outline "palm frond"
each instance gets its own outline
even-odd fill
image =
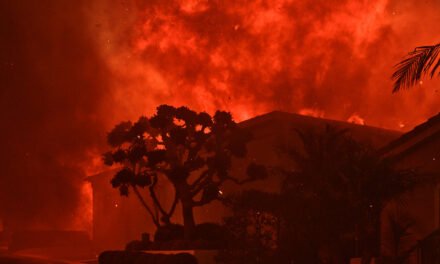
[[[434,76],[440,66],[440,57],[438,56],[440,52],[440,43],[435,45],[429,46],[424,46],[418,47],[413,51],[408,54],[408,57],[396,65],[397,69],[393,74],[391,78],[395,80],[394,84],[393,93],[398,91],[404,88],[408,88],[418,83],[421,79],[422,75],[429,74],[431,78]]]

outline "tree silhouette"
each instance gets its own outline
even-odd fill
[[[394,84],[393,93],[397,92],[403,88],[408,88],[418,83],[421,79],[423,75],[429,74],[431,78],[438,72],[440,65],[440,59],[439,55],[440,49],[440,43],[435,45],[429,46],[423,46],[415,48],[415,50],[409,53],[409,56],[396,65],[397,69],[393,74],[392,77],[395,81]]]
[[[426,180],[411,170],[397,170],[374,149],[353,139],[348,131],[327,126],[322,130],[295,131],[303,146],[296,144],[282,146],[280,153],[289,157],[294,169],[272,168],[273,173],[284,175],[280,193],[267,193],[257,190],[244,191],[227,197],[222,201],[231,209],[233,214],[225,219],[228,228],[239,246],[250,245],[241,251],[227,249],[221,252],[222,263],[242,263],[246,260],[250,263],[288,263],[321,263],[320,261],[331,261],[326,263],[344,263],[343,258],[354,254],[363,256],[363,263],[368,263],[379,250],[379,222],[382,209],[386,204]],[[255,232],[250,227],[262,216],[266,217],[264,233]],[[354,241],[358,241],[356,250],[352,250]],[[265,262],[261,260],[263,256],[267,257]]]
[[[119,189],[121,195],[128,196],[130,186],[152,218],[154,223],[158,227],[163,224],[168,225],[178,203],[180,202],[183,214],[185,239],[193,238],[195,223],[193,212],[194,207],[206,205],[220,196],[220,187],[226,180],[241,184],[266,177],[266,169],[262,166],[251,162],[247,168],[247,178],[239,179],[230,175],[231,161],[233,157],[244,158],[247,152],[247,144],[251,138],[251,134],[237,125],[229,112],[217,111],[213,117],[204,112],[197,113],[185,107],[176,108],[168,105],[162,105],[157,108],[156,114],[149,118],[141,116],[135,124],[129,121],[118,124],[108,135],[108,142],[113,150],[103,155],[105,163],[110,166],[116,163],[122,167],[116,174],[111,181],[112,186]],[[174,199],[170,208],[166,209],[158,198],[156,187],[160,177],[167,179],[175,189]],[[154,205],[158,209],[158,214],[150,208],[137,187],[147,188]]]
[[[303,237],[312,238],[311,245],[316,248],[327,247],[337,251],[337,243],[341,243],[339,248],[347,248],[347,239],[360,241],[358,253],[368,258],[377,253],[380,213],[385,204],[394,198],[416,186],[421,179],[411,170],[396,170],[371,147],[356,141],[348,135],[349,130],[340,130],[327,126],[324,131],[315,132],[311,131],[303,132],[297,131],[303,146],[302,150],[288,146],[286,150],[296,165],[296,169],[286,173],[286,179],[282,195],[284,200],[299,201],[293,204],[292,210],[283,210],[287,213],[283,216],[292,233],[288,238],[294,245],[303,244]]]
[[[271,193],[255,190],[245,190],[245,191],[226,196],[222,201],[230,210],[233,214],[224,218],[225,227],[231,237],[229,247],[220,251],[216,262],[228,264],[237,263],[282,263],[277,254],[280,228],[281,210],[294,201],[287,202],[277,193]]]

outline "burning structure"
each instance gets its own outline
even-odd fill
[[[440,113],[397,139],[391,142],[385,147],[381,149],[383,157],[393,162],[395,167],[407,169],[417,169],[422,176],[429,177],[432,181],[400,197],[386,207],[383,212],[382,219],[382,250],[383,254],[388,255],[400,256],[405,255],[414,259],[418,257],[425,258],[423,263],[434,263],[434,258],[423,255],[437,246],[432,242],[439,238],[440,218],[440,190],[438,182],[440,174],[440,161],[439,157],[440,141]]]
[[[438,23],[438,1],[392,0],[362,1],[298,1],[294,0],[221,2],[197,0],[186,1],[174,0],[159,1],[125,0],[116,2],[107,0],[87,1],[28,0],[25,4],[21,1],[1,1],[0,6],[1,34],[0,77],[2,81],[0,111],[5,128],[0,131],[2,142],[2,174],[0,178],[0,215],[5,230],[33,228],[38,229],[86,229],[90,220],[88,197],[81,187],[85,176],[100,170],[100,154],[105,147],[105,132],[116,122],[151,113],[157,104],[187,105],[195,109],[211,112],[218,108],[230,111],[240,121],[275,109],[367,124],[379,127],[405,131],[438,111],[438,81],[419,83],[424,88],[392,96],[390,76],[393,64],[410,49],[424,43],[433,43],[439,37],[436,28],[427,26]],[[116,192],[108,199],[114,210],[122,205],[115,202]]]
[[[378,148],[397,138],[402,133],[394,131],[342,122],[280,112],[273,112],[241,122],[240,125],[249,129],[253,134],[253,139],[249,145],[247,160],[254,161],[268,166],[290,168],[295,167],[279,149],[287,144],[301,147],[301,142],[294,130],[315,131],[322,130],[327,124],[341,129],[348,129],[353,138]],[[153,234],[155,228],[144,211],[136,197],[132,196],[127,198],[121,197],[117,191],[111,187],[110,180],[116,171],[111,171],[89,177],[93,190],[93,235],[96,243],[105,247],[121,247],[130,240],[139,238],[140,234],[146,232]],[[229,213],[218,201],[195,210],[195,216],[199,223],[206,222],[220,222]],[[272,176],[263,181],[250,184],[244,188],[250,188],[273,192],[280,191],[282,179],[276,176]],[[232,175],[245,175],[244,161],[240,161],[233,162]],[[166,182],[162,182],[162,195],[161,199],[172,200],[171,186],[167,186]],[[222,192],[227,194],[237,190],[236,186],[230,184],[225,186]],[[178,212],[172,221],[181,222]],[[112,235],[108,236],[111,229]]]
[[[300,140],[293,130],[317,131],[328,125],[343,129],[348,129],[351,136],[357,140],[371,145],[379,151],[383,158],[392,162],[393,166],[400,169],[416,169],[420,177],[430,176],[433,184],[425,184],[387,203],[381,214],[381,254],[388,256],[403,256],[411,260],[425,252],[423,256],[429,260],[429,247],[436,246],[432,243],[433,237],[438,236],[437,231],[440,226],[440,190],[436,181],[440,172],[440,165],[438,156],[440,123],[440,115],[435,116],[404,135],[400,132],[349,123],[280,112],[273,112],[241,122],[241,126],[250,129],[254,135],[249,147],[249,154],[246,159],[260,162],[268,166],[280,166],[286,168],[296,168],[276,147],[288,144],[300,147]],[[89,177],[93,190],[93,234],[95,243],[105,248],[119,248],[124,246],[128,241],[138,239],[141,233],[149,233],[152,237],[155,227],[135,196],[123,197],[108,183],[116,171],[110,171]],[[230,213],[220,202],[215,202],[195,210],[196,219],[199,223],[208,222],[219,222]],[[245,188],[262,190],[270,192],[279,192],[283,180],[274,174],[267,179],[253,183]],[[167,195],[172,189],[167,183],[162,183],[161,199],[170,200],[172,195]],[[233,173],[237,175],[244,175],[244,162],[235,162],[233,166]],[[221,192],[227,194],[238,190],[234,185],[227,185]],[[180,214],[176,214],[172,221],[177,223],[182,222]],[[109,230],[113,232],[109,237]]]

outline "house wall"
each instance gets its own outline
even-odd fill
[[[295,164],[281,151],[281,147],[290,146],[301,148],[302,143],[294,129],[323,131],[327,124],[334,125],[341,128],[350,128],[353,137],[376,146],[382,146],[398,136],[396,132],[338,122],[331,121],[282,113],[275,113],[253,119],[242,123],[244,127],[251,129],[253,133],[253,139],[248,145],[248,155],[243,159],[233,159],[231,175],[244,179],[247,165],[252,161],[263,164],[269,167],[295,168]],[[131,240],[140,239],[140,233],[147,232],[153,236],[155,228],[151,220],[133,194],[128,197],[120,197],[117,190],[112,189],[109,182],[114,172],[91,177],[94,196],[94,240],[99,244],[110,248],[121,247]],[[268,179],[240,186],[230,182],[224,184],[221,191],[226,195],[245,189],[256,189],[265,191],[276,192],[280,190],[282,182],[282,176],[272,175]],[[197,223],[210,222],[222,223],[223,218],[230,213],[218,200],[206,205],[195,209],[194,214]],[[174,191],[171,185],[164,180],[159,182],[159,187],[157,192],[165,202],[169,208],[174,195]],[[171,221],[182,224],[181,209],[179,205]],[[115,209],[115,201],[120,205]],[[148,197],[147,192],[144,197]]]
[[[424,177],[429,177],[433,179],[407,195],[411,202],[408,208],[416,221],[421,224],[418,228],[418,232],[420,236],[424,237],[439,227],[439,221],[438,186],[435,181],[440,180],[440,137],[437,137],[428,143],[403,156],[397,163],[397,167],[403,169],[414,169]]]
[[[98,248],[113,249],[120,249],[124,248],[127,242],[135,239],[139,239],[141,233],[148,231],[148,225],[147,216],[133,194],[128,197],[121,197],[118,190],[112,188],[109,182],[112,177],[112,172],[105,175],[101,175],[99,180],[95,179],[92,183],[93,191],[93,228],[92,235],[94,243]],[[136,216],[131,212],[136,211]]]
[[[111,172],[92,177],[93,199],[93,232],[94,242],[104,248],[122,248],[128,241],[139,239],[142,232],[149,233],[152,239],[155,229],[156,229],[151,219],[133,193],[126,197],[121,197],[116,189],[112,188],[109,182],[116,170]],[[286,135],[283,135],[287,129],[279,126],[274,128],[266,126],[254,132],[254,139],[248,146],[248,156],[244,159],[234,159],[231,172],[231,175],[240,178],[245,178],[247,165],[252,161],[266,164],[272,166],[280,165],[281,158],[278,152],[273,146],[281,146],[285,144]],[[194,212],[196,223],[212,222],[217,223],[221,223],[224,217],[229,214],[228,210],[218,201],[215,201],[202,207],[195,208]],[[175,189],[165,180],[160,180],[157,187],[157,193],[160,200],[164,202],[166,208],[170,208]],[[269,191],[277,191],[280,187],[280,179],[273,177],[269,179],[251,184],[245,185],[245,188],[254,188]],[[222,189],[223,193],[227,195],[238,191],[240,187],[233,183],[226,183]],[[181,208],[179,204],[172,218],[172,222],[179,223],[183,223]],[[144,192],[147,201],[150,201],[148,193]],[[117,208],[114,204],[118,204]]]
[[[384,209],[382,215],[382,235],[381,239],[382,243],[382,253],[386,255],[400,254],[414,247],[418,241],[424,238],[434,231],[439,228],[439,216],[440,212],[439,201],[439,185],[433,181],[416,188],[389,203]],[[440,138],[433,138],[429,143],[414,149],[400,156],[395,163],[396,167],[400,169],[414,169],[419,173],[426,176],[432,177],[433,180],[440,180]],[[405,236],[400,239],[399,248],[396,249],[396,241],[395,237],[396,233],[393,229],[394,223],[403,226],[408,226]]]

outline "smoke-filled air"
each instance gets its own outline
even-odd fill
[[[277,110],[403,131],[407,131],[439,111],[439,79],[425,79],[412,89],[392,94],[394,66],[414,47],[438,42],[440,38],[438,29],[440,2],[436,0],[363,0],[359,1],[337,0],[302,1],[298,0],[209,1],[157,0],[79,0],[0,1],[0,39],[1,112],[2,121],[1,138],[0,216],[18,226],[27,227],[83,228],[90,225],[90,190],[84,187],[85,177],[103,169],[101,155],[106,149],[106,134],[117,122],[135,119],[142,114],[151,116],[159,104],[185,105],[197,111],[213,112],[217,109],[230,111],[238,122],[270,111]]]

